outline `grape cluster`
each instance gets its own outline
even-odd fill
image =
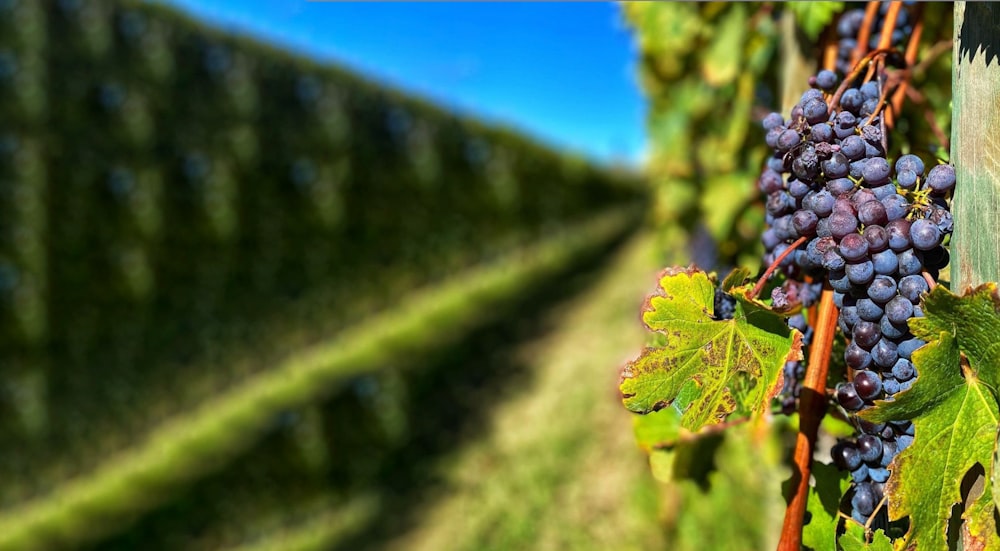
[[[788,120],[774,112],[763,119],[767,143],[774,151],[757,184],[766,195],[767,228],[762,237],[766,264],[772,264],[801,237],[806,241],[780,262],[779,270],[790,280],[828,281],[839,309],[838,327],[849,342],[843,356],[854,377],[836,387],[837,402],[851,414],[909,388],[917,375],[910,355],[924,343],[910,334],[907,320],[923,315],[919,302],[949,258],[941,242],[953,231],[947,200],[955,184],[954,168],[944,164],[927,170],[919,156],[902,154],[893,165],[888,161],[884,126],[878,115],[880,84],[873,80],[844,90],[837,105],[828,106],[829,96],[839,83],[833,71],[822,71],[809,81],[814,87],[803,94]],[[874,424],[856,418],[860,437],[839,442],[831,451],[836,466],[851,472],[854,483],[851,500],[854,518],[864,524],[880,502],[891,459],[913,441],[913,425],[908,421]],[[771,294],[777,309],[790,281]],[[782,402],[783,408],[795,407],[786,395]],[[785,371],[799,371],[802,367],[788,364]],[[788,321],[795,327],[803,323],[794,317]]]
[[[851,70],[850,61],[851,55],[857,45],[857,37],[864,22],[865,10],[860,8],[846,11],[838,20],[836,27],[838,39],[838,51],[836,63],[836,69],[843,74],[849,74]],[[905,9],[900,9],[891,39],[892,46],[900,48],[905,45],[906,38],[911,35],[913,28],[913,19]],[[879,30],[883,28],[889,4],[885,2],[879,6],[879,10],[871,25],[868,48],[873,49],[877,48],[880,38]]]

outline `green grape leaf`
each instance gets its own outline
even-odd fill
[[[844,2],[811,1],[809,2],[789,2],[783,5],[795,14],[799,26],[811,40],[817,39],[823,30],[833,19],[834,15],[843,10]]]
[[[736,287],[729,292],[736,298],[735,317],[730,320],[713,320],[715,287],[711,278],[700,270],[671,268],[661,274],[659,293],[648,298],[641,317],[648,328],[659,333],[659,345],[645,349],[639,357],[624,367],[620,388],[626,409],[643,414],[673,406],[681,415],[680,426],[690,431],[720,422],[734,412],[744,415],[763,411],[782,387],[782,368],[787,360],[801,358],[801,334],[787,326],[782,316],[773,312],[762,302],[748,297],[750,284]]]
[[[741,67],[742,57],[738,52],[742,52],[747,32],[747,25],[748,16],[746,7],[741,3],[727,5],[727,10],[721,21],[713,27],[714,35],[709,45],[705,51],[701,66],[702,77],[710,84],[717,87],[728,84],[734,80],[739,73]]]
[[[893,551],[893,546],[891,541],[887,535],[881,530],[877,530],[872,533],[872,542],[868,543],[865,536],[865,528],[861,525],[855,522],[848,522],[846,532],[840,537],[838,541],[843,551]]]
[[[848,473],[839,470],[835,466],[814,462],[811,471],[816,484],[809,488],[807,499],[807,510],[809,514],[809,522],[802,527],[802,544],[816,551],[837,551],[836,544],[836,535],[839,518],[839,506],[841,497],[847,490],[850,484]]]
[[[645,415],[635,416],[632,421],[637,444],[642,449],[648,453],[658,449],[668,448],[676,442],[681,432],[679,412],[672,408],[667,408]]]
[[[889,516],[893,521],[910,515],[911,521],[906,543],[922,550],[947,549],[947,532],[953,505],[963,502],[962,481],[977,464],[985,470],[987,480],[992,479],[994,445],[1000,416],[995,393],[1000,373],[1000,301],[994,284],[987,284],[958,297],[939,285],[923,299],[925,317],[909,321],[911,332],[929,344],[914,352],[912,358],[919,377],[910,390],[897,394],[894,401],[878,401],[875,408],[860,413],[863,417],[878,422],[896,419],[914,419],[915,442],[896,457],[890,466],[892,474],[885,488],[889,497]],[[993,526],[993,508],[990,492],[983,491],[977,496],[970,496],[963,515],[965,536],[975,548],[996,548],[999,544]]]

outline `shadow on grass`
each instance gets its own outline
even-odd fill
[[[421,357],[402,358],[379,374],[349,381],[320,404],[307,410],[286,412],[277,417],[268,435],[241,457],[174,497],[168,504],[143,517],[124,532],[95,545],[93,549],[191,549],[227,547],[246,540],[258,540],[309,520],[312,505],[330,499],[347,501],[353,494],[377,495],[379,509],[327,548],[339,551],[377,549],[415,524],[434,489],[441,487],[433,474],[440,460],[483,435],[493,404],[528,384],[533,374],[517,353],[519,346],[551,332],[558,318],[552,314],[566,301],[579,296],[607,266],[607,261],[629,236],[622,236],[514,300],[486,312],[479,323],[455,333],[453,343]]]

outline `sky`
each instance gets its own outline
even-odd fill
[[[617,4],[596,2],[566,3],[418,2],[321,2],[298,0],[158,0],[177,7],[218,27],[247,34],[310,56],[344,66],[370,78],[433,101],[442,107],[513,127],[548,145],[581,153],[599,162],[641,163],[646,145],[644,126],[645,103],[636,82],[637,51]]]

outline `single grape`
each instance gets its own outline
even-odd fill
[[[918,304],[920,299],[920,295],[929,291],[929,287],[926,281],[922,276],[914,274],[903,277],[899,282],[897,286],[900,295],[906,298],[913,304]]]
[[[897,179],[897,184],[904,189],[911,190],[916,187],[918,180],[918,175],[914,172],[910,170],[903,170],[898,172]]]
[[[843,153],[835,151],[829,159],[823,162],[823,172],[826,177],[832,179],[846,177],[849,173],[849,161]]]
[[[836,178],[838,179],[828,180],[826,184],[826,189],[835,199],[844,194],[851,192],[855,187],[853,182],[847,178]]]
[[[803,102],[802,107],[803,115],[810,124],[815,124],[823,122],[827,120],[829,115],[828,107],[822,96],[818,98],[813,98]]]
[[[869,321],[859,320],[854,326],[852,333],[853,339],[856,344],[862,348],[870,351],[882,336],[880,329],[878,324]],[[862,389],[858,389],[860,394]]]
[[[877,275],[893,275],[898,269],[898,259],[896,254],[891,250],[886,250],[881,252],[875,253],[871,256],[874,269]]]
[[[885,304],[891,300],[896,295],[897,289],[895,280],[890,276],[880,275],[873,278],[867,290],[867,293],[870,299],[879,304]]]
[[[880,461],[883,453],[883,443],[881,439],[873,435],[865,434],[857,438],[857,447],[861,460],[870,463],[876,463]]]
[[[887,223],[888,219],[886,211],[882,203],[876,200],[872,200],[861,204],[858,208],[858,217],[860,222],[866,226],[871,225],[883,225]]]
[[[880,95],[878,89],[878,84],[874,81],[869,81],[860,86],[860,91],[863,96],[865,100],[872,99],[878,99]]]
[[[866,401],[873,400],[881,394],[882,390],[882,383],[880,378],[876,373],[866,370],[856,372],[853,383],[855,390],[860,398]]]
[[[838,403],[848,411],[855,411],[859,410],[864,406],[864,402],[862,398],[860,398],[852,383],[841,383],[837,385],[836,392]]]
[[[829,250],[823,254],[821,264],[823,268],[831,272],[843,270],[846,266],[846,260],[835,250]]]
[[[845,270],[846,273],[850,282],[857,285],[863,285],[872,281],[875,276],[873,265],[871,261],[866,260],[861,262],[846,265]]]
[[[788,182],[788,191],[791,196],[797,199],[803,198],[811,189],[809,185],[797,179],[793,179]]]
[[[879,157],[875,157],[869,159],[863,170],[862,175],[867,185],[874,186],[885,184],[889,179],[890,170],[888,163],[884,158]]]
[[[924,268],[922,257],[920,252],[913,249],[906,249],[897,255],[899,266],[898,271],[901,276],[905,276],[921,274]]]
[[[902,218],[892,220],[884,226],[889,235],[889,247],[897,253],[909,249],[911,245],[910,236],[910,222]]]
[[[901,382],[910,380],[915,377],[916,372],[912,363],[911,360],[904,358],[899,358],[892,367],[892,373],[894,378]]]
[[[842,211],[835,211],[829,217],[830,223],[830,227],[833,237],[840,239],[849,234],[856,232],[858,228],[858,220],[853,214]]]
[[[874,511],[876,504],[876,500],[875,495],[871,488],[870,484],[859,483],[855,488],[855,493],[851,500],[852,507],[859,513],[865,517],[870,516]],[[866,475],[870,476],[870,469]]]
[[[862,232],[862,234],[866,239],[868,241],[869,251],[876,253],[886,250],[889,246],[889,235],[883,226],[877,225],[867,225]]]
[[[781,174],[769,168],[765,168],[758,181],[758,188],[762,193],[769,194],[783,190],[784,184]]]
[[[901,325],[892,323],[887,317],[883,316],[879,323],[879,327],[883,337],[891,339],[902,339],[908,332],[908,328],[906,324]]]
[[[838,250],[841,255],[849,262],[857,262],[868,256],[868,241],[860,234],[854,232],[843,237],[840,242]]]
[[[836,87],[838,80],[836,74],[832,71],[823,69],[815,76],[816,85],[821,89],[829,91]]]
[[[950,165],[937,165],[930,170],[925,181],[926,185],[937,194],[945,194],[955,186],[956,178],[954,167]]]
[[[819,217],[827,217],[832,213],[835,197],[826,189],[822,189],[814,193],[809,208]]]
[[[821,123],[812,125],[810,129],[810,140],[815,143],[829,143],[833,141],[835,135],[833,127],[828,123]]]
[[[898,194],[892,194],[880,200],[885,208],[888,219],[891,221],[904,218],[909,211],[910,206],[904,197]]]
[[[910,171],[917,175],[923,174],[924,170],[924,163],[918,156],[910,154],[903,155],[898,158],[895,164],[895,169],[897,174],[903,171]]]
[[[890,368],[895,364],[898,359],[898,355],[897,346],[890,340],[883,338],[873,348],[871,352],[873,362],[878,366],[885,369]]]
[[[913,352],[925,344],[925,342],[916,338],[910,338],[899,343],[897,350],[898,353],[901,358],[910,359]]]
[[[856,447],[847,442],[839,442],[831,448],[831,457],[835,465],[841,470],[850,471],[857,469],[862,463],[859,452]]]
[[[857,135],[852,135],[842,139],[840,152],[853,162],[863,158],[865,154],[865,144],[863,139]]]
[[[913,222],[910,229],[910,235],[914,248],[921,250],[927,250],[935,248],[941,243],[942,235],[940,229],[931,221],[924,219],[920,219]]]
[[[860,347],[855,343],[853,342],[845,348],[845,361],[853,370],[861,370],[869,368],[873,364],[873,359],[870,352]]]
[[[780,113],[772,112],[763,118],[762,124],[765,131],[769,131],[775,128],[783,126],[784,122],[783,118]]]
[[[898,436],[896,442],[898,451],[904,450],[912,444],[915,437],[911,434],[905,434]]]
[[[784,153],[797,145],[801,142],[801,136],[797,131],[789,129],[782,132],[779,136],[776,142],[776,149],[780,152]]]
[[[897,296],[885,304],[885,315],[892,323],[905,323],[913,314],[913,303],[909,301],[906,297]]]
[[[846,110],[855,114],[860,110],[864,99],[860,91],[854,88],[850,88],[843,93],[840,99],[841,107]]]

